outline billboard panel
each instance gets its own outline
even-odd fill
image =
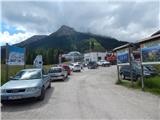
[[[145,43],[141,44],[141,55],[142,59],[141,57],[142,61],[142,64],[155,64],[160,63],[160,39],[158,40],[152,41]]]
[[[25,53],[25,49],[23,48],[21,48],[13,46],[8,46],[8,65],[25,65],[25,59],[24,61]]]
[[[123,64],[125,65],[129,64],[129,48],[127,48],[117,51],[117,64],[119,65],[123,65]]]

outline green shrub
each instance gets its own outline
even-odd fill
[[[156,65],[154,65],[154,66],[159,73],[160,73],[160,64]]]
[[[154,94],[160,95],[160,76],[158,76],[152,77],[154,76],[147,78],[144,79],[144,84],[145,90],[146,92],[150,92]],[[134,82],[134,87],[131,87],[131,82],[126,80],[122,80],[120,84],[120,85],[124,86],[128,88],[139,89],[141,89],[141,81]]]
[[[154,77],[145,78],[144,80],[144,83],[145,87],[150,88],[159,88],[160,90],[160,76],[156,76]],[[138,85],[141,86],[141,81],[138,81]]]
[[[144,81],[145,86],[149,88],[159,88],[160,90],[160,76],[155,76],[157,77],[146,78]]]

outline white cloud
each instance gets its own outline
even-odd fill
[[[1,44],[9,43],[10,44],[14,44],[22,41],[34,35],[33,33],[19,33],[11,35],[6,31],[7,32],[2,32],[4,33],[0,32],[1,40]]]
[[[119,0],[115,0],[112,2],[108,0],[107,2],[102,0],[101,2],[94,1],[94,2],[85,1],[81,2],[72,2],[74,1],[67,2],[63,2],[63,0],[59,2],[58,1],[50,2],[52,1],[42,2],[2,2],[2,21],[7,23],[7,24],[16,26],[17,28],[27,32],[25,34],[21,33],[23,35],[32,33],[41,34],[49,34],[56,31],[60,26],[64,24],[74,28],[78,31],[83,32],[90,32],[106,36],[114,37],[120,40],[130,41],[132,42],[141,39],[150,35],[159,29],[160,13],[159,8],[160,8],[159,4],[159,0],[147,0],[142,2],[138,2],[138,0],[133,0],[131,1],[125,0],[122,2]],[[13,43],[19,42],[22,38],[16,40],[10,41]],[[16,34],[15,36],[20,37],[21,35]]]

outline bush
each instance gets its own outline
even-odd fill
[[[154,77],[145,78],[144,80],[144,83],[145,87],[150,88],[156,88],[160,89],[160,76],[156,76]],[[141,81],[138,81],[138,85],[142,86],[141,85]]]
[[[160,76],[158,76],[152,77],[154,76],[147,78],[144,79],[144,84],[145,90],[146,92],[150,92],[157,95],[160,95]],[[122,80],[120,84],[120,85],[130,88],[137,89],[141,89],[141,81],[138,81],[134,83],[134,87],[131,87],[131,82],[126,80]]]
[[[145,82],[144,83],[146,87],[151,88],[159,88],[160,90],[160,76],[158,76],[154,77],[145,79]]]
[[[160,64],[156,65],[154,65],[154,66],[159,73],[160,73]]]

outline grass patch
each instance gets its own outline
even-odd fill
[[[157,95],[160,95],[160,76],[154,76],[156,77],[152,77],[146,78],[144,80],[145,92],[150,92]],[[122,79],[120,85],[124,86],[128,88],[137,89],[141,90],[141,81],[134,82],[134,87],[131,86],[131,81],[123,80]]]
[[[8,78],[11,76],[13,76],[19,71],[25,68],[23,67],[25,66],[9,66],[8,69],[9,69],[8,74]],[[1,85],[2,85],[9,80],[6,79],[6,66],[3,64],[1,64]],[[53,65],[44,65],[45,70],[47,70]],[[32,68],[32,65],[26,65],[26,68]]]
[[[156,65],[154,65],[154,66],[158,72],[159,74],[160,72],[160,64]]]

